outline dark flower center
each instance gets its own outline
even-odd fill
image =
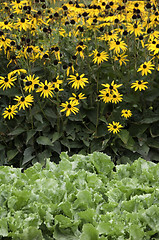
[[[97,56],[100,57],[100,53],[98,53]]]
[[[21,22],[24,23],[25,21],[24,17],[23,19],[22,17]]]
[[[29,81],[27,83],[26,81],[26,86],[29,86],[33,84],[31,83],[33,82]]]
[[[55,88],[54,91],[57,92],[60,90],[57,88]]]
[[[48,86],[46,84],[44,87],[45,90],[48,90]]]
[[[80,76],[77,76],[76,79],[79,80],[80,80]]]
[[[38,88],[39,85],[38,84],[34,84],[34,87],[35,89]]]
[[[148,67],[144,64],[143,67],[144,69]]]
[[[159,48],[159,44],[158,45],[157,43],[156,48]]]
[[[109,93],[108,94],[107,92],[106,97],[109,97]]]
[[[141,81],[138,81],[139,86],[141,83]]]
[[[114,129],[118,128],[116,127],[118,126],[113,126]]]
[[[9,114],[11,111],[11,109],[8,109]]]
[[[7,82],[9,81],[7,77],[5,77],[4,81]]]
[[[57,82],[57,79],[55,78],[54,77],[52,81],[54,82]]]
[[[24,102],[25,100],[25,98],[23,97],[21,97],[21,102]]]
[[[28,54],[29,53],[34,49],[32,47],[28,47],[27,50]]]
[[[55,47],[55,51],[58,52],[59,50],[59,48],[57,47]]]
[[[114,98],[118,97],[114,94],[113,97]]]
[[[120,45],[120,42],[118,41],[116,41],[116,45]]]
[[[8,25],[8,21],[5,21],[4,24],[7,25]]]
[[[81,49],[83,48],[79,47],[77,49],[79,52],[83,50]]]
[[[71,105],[69,103],[67,107],[70,108],[71,108]]]

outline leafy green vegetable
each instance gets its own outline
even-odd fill
[[[95,152],[86,156],[82,155],[74,155],[70,157],[65,153],[61,153],[61,162],[57,165],[47,159],[45,168],[42,168],[41,164],[37,163],[23,172],[22,174],[21,169],[3,166],[0,167],[0,239],[4,238],[22,240],[49,240],[53,239],[58,240],[124,240],[128,239],[137,240],[159,239],[159,177],[159,165],[152,162],[148,162],[140,158],[131,165],[130,164],[114,166],[109,157],[103,153]]]

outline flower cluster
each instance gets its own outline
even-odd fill
[[[9,100],[2,112],[4,118],[12,119],[21,109],[26,110],[41,101],[54,105],[56,105],[59,116],[63,117],[63,111],[68,118],[72,113],[77,114],[82,106],[82,102],[88,105],[93,103],[93,96],[95,100],[93,104],[100,103],[106,105],[111,104],[116,111],[121,103],[123,108],[118,118],[112,120],[110,116],[106,117],[109,132],[118,133],[122,127],[127,124],[128,119],[133,115],[131,109],[133,107],[125,102],[124,97],[128,92],[132,94],[138,90],[143,91],[148,89],[148,84],[153,80],[149,77],[152,73],[159,70],[158,60],[159,48],[159,33],[158,29],[159,21],[159,10],[156,0],[144,1],[140,1],[114,0],[110,1],[104,0],[93,0],[90,4],[86,4],[85,1],[65,1],[61,5],[61,1],[29,0],[20,0],[8,1],[1,4],[0,10],[1,14],[0,21],[0,57],[6,59],[6,71],[1,70],[0,77],[0,89],[5,92],[13,88],[18,89],[19,93]],[[117,89],[122,86],[121,92]],[[122,118],[122,124],[119,122]],[[15,104],[11,104],[13,100]]]

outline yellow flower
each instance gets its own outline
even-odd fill
[[[141,25],[142,24],[133,23],[135,24],[128,23],[127,29],[129,33],[130,31],[130,34],[134,33],[135,35],[136,36],[140,36],[142,33],[142,29],[143,29]]]
[[[127,43],[123,43],[125,42],[120,39],[116,40],[114,40],[110,41],[109,45],[110,43],[110,50],[114,50],[115,53],[120,53],[121,49],[123,51],[125,51],[127,47],[126,44]]]
[[[105,89],[110,91],[109,92],[115,91],[119,91],[117,89],[124,84],[115,84],[114,81],[114,79],[111,84],[106,83],[108,84],[103,84],[101,85],[107,88]]]
[[[72,99],[70,102],[66,101],[66,103],[62,103],[61,106],[65,108],[60,111],[61,112],[67,111],[66,112],[66,116],[68,117],[71,113],[72,111],[74,114],[78,113],[79,110],[76,106],[80,103],[76,101],[72,101]]]
[[[120,112],[123,113],[120,115],[126,118],[126,119],[132,116],[132,112],[130,110],[124,109]]]
[[[15,116],[18,111],[15,109],[17,109],[17,105],[11,105],[13,106],[9,105],[10,106],[6,108],[2,115],[3,115],[4,118],[7,118],[7,116],[9,120],[14,117],[14,114]]]
[[[123,62],[126,66],[126,62],[129,61],[126,57],[127,57],[129,56],[124,54],[126,53],[121,53],[123,54],[117,54],[114,58],[114,60],[119,62],[120,66],[122,66]]]
[[[109,90],[101,90],[100,93],[102,94],[99,95],[103,101],[104,102],[106,103],[111,102],[112,97]]]
[[[73,97],[70,97],[69,100],[76,101],[78,104],[78,101],[82,99],[86,99],[85,94],[79,93],[81,94],[76,95],[75,93],[72,93]]]
[[[144,63],[140,65],[139,70],[138,68],[137,72],[141,71],[142,76],[145,75],[147,75],[149,72],[151,74],[152,73],[151,70],[154,70],[154,65],[150,62],[152,61],[147,61],[149,62],[144,62]]]
[[[31,28],[31,24],[30,24],[29,20],[28,20],[24,18],[19,19],[18,17],[18,21],[19,22],[15,23],[15,27],[19,29],[20,31],[25,30],[25,31],[30,28]]]
[[[14,86],[14,83],[12,83],[18,79],[14,76],[15,77],[10,76],[12,75],[10,74],[9,73],[7,77],[4,77],[0,76],[0,88],[3,88],[3,90],[8,88],[12,88],[10,87]]]
[[[38,84],[39,84],[39,77],[34,78],[35,74],[33,76],[31,75],[27,76],[26,79],[23,80],[25,84],[24,90],[27,91],[29,91],[29,93],[35,89],[35,87],[34,86]]]
[[[99,65],[101,62],[108,61],[108,54],[104,51],[101,52],[101,53],[96,50],[94,50],[92,54],[88,55],[90,56],[94,55],[93,62],[93,63],[97,63]]]
[[[72,75],[69,76],[71,77],[67,79],[70,80],[69,84],[72,83],[72,88],[77,89],[81,88],[80,87],[84,88],[86,83],[88,83],[88,78],[84,78],[84,75],[86,74],[81,74],[80,77],[78,73],[76,73],[76,76]]]
[[[123,126],[118,122],[114,122],[113,120],[112,125],[110,122],[108,125],[108,130],[109,132],[113,132],[113,134],[120,132],[121,128],[123,128]]]
[[[145,85],[149,83],[147,82],[145,82],[142,80],[137,81],[139,80],[135,81],[135,82],[130,85],[132,85],[131,88],[135,88],[135,90],[136,92],[139,88],[140,92],[142,90],[146,90],[144,89],[149,88]]]
[[[36,92],[41,92],[40,97],[43,95],[44,99],[46,96],[48,98],[50,95],[52,97],[53,96],[53,92],[54,88],[53,87],[53,83],[49,82],[48,83],[46,79],[45,81],[45,84],[41,82],[39,85],[39,87]]]
[[[112,103],[115,103],[116,104],[122,101],[123,98],[121,97],[124,96],[117,91],[115,92],[114,90],[112,94],[112,100],[111,98]]]
[[[19,110],[21,110],[21,107],[24,111],[26,109],[24,108],[29,108],[29,106],[31,106],[33,101],[33,97],[30,93],[29,95],[25,97],[26,96],[15,96],[14,101],[15,99],[18,103],[15,105],[19,106]]]

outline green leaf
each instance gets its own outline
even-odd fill
[[[137,137],[143,134],[149,126],[148,124],[141,124],[133,123],[135,124],[132,123],[129,129],[129,132],[132,137],[136,137],[137,135]]]
[[[19,135],[27,130],[24,129],[19,127],[19,128],[16,129],[8,134],[9,136],[12,135]]]
[[[129,227],[130,231],[130,235],[132,238],[132,240],[136,240],[143,239],[145,235],[144,230],[139,226],[134,224]]]
[[[99,239],[98,235],[99,235],[98,231],[92,224],[86,223],[88,224],[84,224],[82,230],[82,234],[80,238],[80,240],[97,240]]]
[[[52,108],[46,108],[44,112],[45,112],[46,116],[47,116],[54,119],[55,118],[56,120],[57,116],[53,110]]]
[[[38,113],[34,115],[34,118],[38,121],[42,123],[43,123],[43,119],[41,114]]]
[[[122,131],[118,133],[119,138],[123,141],[124,144],[127,144],[129,137],[129,132],[127,130],[123,129]]]
[[[159,121],[159,116],[157,115],[152,115],[152,117],[149,117],[145,118],[139,122],[142,124],[145,124],[143,123],[148,124],[153,123]]]
[[[59,228],[68,228],[72,226],[72,222],[71,219],[62,215],[56,215],[55,218],[55,222],[56,220],[55,224],[59,223],[57,224],[59,224]]]
[[[28,227],[24,229],[22,234],[18,234],[20,235],[20,239],[27,240],[31,239],[32,240],[42,240],[44,239],[42,234],[41,230],[40,230],[35,227],[29,226],[31,227]]]
[[[150,138],[148,138],[147,141],[147,145],[150,147],[154,148],[159,149],[159,138],[154,138],[156,139]]]
[[[29,141],[36,133],[36,131],[34,130],[31,130],[27,131],[27,133],[26,143],[27,145]]]
[[[44,136],[41,136],[36,139],[36,140],[38,144],[44,145],[53,146],[52,142],[51,141],[48,137]]]
[[[88,109],[86,114],[87,114],[88,119],[89,117],[90,122],[91,122],[95,125],[96,125],[97,119],[97,111],[94,107],[93,109]]]
[[[22,161],[22,166],[29,162],[30,161],[36,156],[31,154],[33,153],[34,150],[33,147],[29,147],[27,148],[26,148],[23,155],[24,155],[23,162]]]
[[[8,236],[8,224],[6,219],[5,218],[1,218],[3,219],[0,219],[0,237],[4,237]]]
[[[53,143],[59,139],[62,135],[62,133],[56,132],[54,134],[53,132],[52,139],[52,143]]]
[[[15,148],[15,150],[11,150],[7,151],[7,160],[10,161],[18,154],[18,152]]]
[[[150,128],[150,133],[153,138],[158,137],[159,135],[159,122],[152,124],[152,126]]]
[[[146,145],[148,144],[144,144],[138,148],[137,151],[137,152],[143,156],[144,157],[146,157],[148,154],[150,148]]]
[[[94,219],[96,215],[96,210],[92,209],[88,209],[84,211],[80,211],[78,214],[78,215],[82,221],[82,222],[87,223],[92,223],[93,224],[94,223]]]
[[[89,155],[90,159],[91,163],[92,162],[96,169],[98,173],[107,174],[105,175],[110,175],[111,172],[114,167],[114,163],[113,163],[108,155],[98,152],[94,152],[94,153]]]

